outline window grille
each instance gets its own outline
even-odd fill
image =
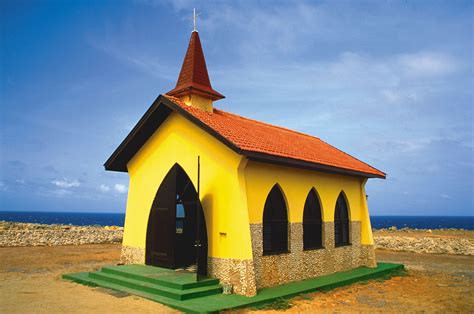
[[[288,252],[288,221],[286,204],[282,193],[278,185],[275,185],[270,192],[266,199],[263,218],[263,254],[266,255]]]
[[[337,200],[336,204],[334,222],[335,242],[335,246],[341,246],[350,244],[349,239],[349,219],[348,208],[346,200],[342,191]]]
[[[306,201],[304,206],[303,221],[303,244],[304,250],[315,249],[322,248],[322,219],[320,202],[318,197],[314,189],[312,189],[307,196]]]

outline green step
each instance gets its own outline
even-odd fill
[[[93,272],[89,273],[89,278],[122,286],[132,289],[152,294],[155,294],[176,300],[186,300],[216,294],[220,294],[223,288],[219,285],[214,285],[192,288],[181,290],[168,287],[135,279],[112,274],[100,271],[98,272]]]
[[[290,298],[300,294],[318,291],[324,291],[345,285],[361,281],[378,278],[387,278],[386,275],[396,275],[404,268],[402,264],[378,263],[376,268],[361,267],[346,271],[285,284],[273,287],[258,289],[258,295],[251,297],[247,297],[235,294],[227,295],[220,293],[184,300],[178,300],[170,298],[164,296],[130,288],[126,286],[105,281],[101,279],[94,279],[89,276],[90,273],[85,272],[70,274],[64,274],[61,278],[90,286],[98,286],[124,292],[143,297],[158,302],[187,313],[215,313],[223,310],[236,309],[247,307],[260,305],[272,302],[281,298]],[[129,265],[119,266],[129,273],[133,271],[142,275],[147,274],[152,276],[153,271],[157,276],[161,273],[169,272],[171,274],[175,273],[177,278],[175,282],[182,282],[188,280],[184,274],[160,268],[151,268],[140,265]]]
[[[82,273],[66,274],[62,276],[63,279],[68,280],[89,286],[96,286],[117,291],[129,293],[129,294],[138,296],[161,303],[185,313],[202,313],[204,311],[194,310],[188,306],[181,304],[186,301],[176,300],[159,295],[149,293],[139,290],[132,289],[121,285],[115,284],[105,281],[98,279],[93,279],[89,277],[89,273],[85,272],[80,272]],[[193,300],[189,300],[188,302]]]
[[[194,282],[196,274],[182,274],[167,270],[162,272],[157,272],[155,267],[146,272],[147,268],[143,267],[133,267],[134,265],[126,265],[130,267],[121,266],[103,267],[101,270],[102,272],[146,282],[175,289],[184,290],[208,286],[214,286],[219,284],[219,279],[206,277],[201,279],[197,282]]]

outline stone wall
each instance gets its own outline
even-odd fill
[[[134,247],[122,245],[121,256],[121,260],[120,258],[121,263],[126,264],[145,264],[145,249],[141,248]]]
[[[249,259],[245,260],[225,258],[208,257],[208,275],[219,279],[222,284],[233,284],[233,293],[249,296],[253,296],[257,294],[253,261]]]
[[[377,264],[375,254],[375,245],[361,245],[361,265],[363,265],[369,267],[377,267]]]
[[[350,245],[334,247],[334,222],[323,222],[323,249],[303,250],[303,223],[290,223],[288,235],[289,253],[263,256],[263,231],[262,224],[250,224],[253,259],[244,260],[227,258],[208,257],[208,275],[219,278],[222,284],[232,284],[234,293],[249,296],[257,294],[257,289],[324,275],[356,268],[360,266],[376,267],[374,245],[360,245],[360,221],[352,221],[350,225]],[[141,248],[122,246],[121,262],[125,264],[145,264],[145,250]]]
[[[263,256],[262,232],[263,232],[262,224],[251,224],[252,247],[254,256],[254,264],[257,289],[264,287],[273,286],[289,282],[351,269],[361,266],[375,266],[375,256],[373,246],[361,246],[360,241],[360,221],[352,221],[350,225],[350,245],[339,247],[334,247],[334,222],[323,222],[323,249],[303,250],[303,227],[302,223],[289,223],[289,253]]]

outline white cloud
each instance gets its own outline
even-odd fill
[[[387,102],[392,103],[398,103],[401,98],[401,97],[400,93],[394,90],[388,89],[384,89],[381,91],[381,95],[385,98]]]
[[[228,5],[221,2],[217,10],[206,10],[199,21],[204,31],[212,33],[220,32],[223,26],[238,34],[246,34],[245,41],[239,42],[236,48],[243,58],[261,56],[268,57],[276,53],[288,54],[307,49],[316,41],[319,36],[331,36],[334,32],[333,28],[335,24],[332,18],[318,6],[309,5],[302,2],[294,3],[287,5],[274,5],[271,9],[267,6],[254,6],[252,2],[241,2],[237,4]]]
[[[348,109],[365,117],[374,113],[374,108],[379,113],[388,113],[392,118],[394,113],[391,105],[402,105],[411,108],[415,105],[419,106],[426,100],[442,93],[443,86],[439,80],[448,80],[448,75],[457,72],[460,68],[453,55],[442,54],[434,51],[430,52],[418,52],[411,54],[395,54],[380,56],[350,51],[345,51],[332,59],[321,61],[315,61],[307,60],[304,64],[291,62],[280,62],[276,63],[270,60],[256,64],[243,62],[239,67],[229,68],[221,68],[214,72],[215,81],[220,82],[222,89],[235,91],[240,95],[254,95],[256,90],[272,90],[271,95],[276,99],[287,99],[291,97],[295,102],[311,99],[319,113],[323,106],[331,106],[331,113],[338,119],[337,111]],[[309,114],[307,118],[316,116]],[[299,124],[302,118],[298,116]]]
[[[158,7],[164,5],[162,4],[167,4],[173,7],[174,10],[178,11],[183,10],[183,9],[192,7],[193,2],[190,0],[135,0],[133,1],[139,4],[148,5],[155,7]]]
[[[106,192],[110,191],[110,187],[108,185],[102,184],[99,186],[99,190],[105,193]]]
[[[125,185],[121,184],[115,184],[114,187],[115,191],[119,193],[126,193],[127,191],[127,187]]]
[[[417,101],[419,98],[417,93],[418,92],[409,88],[404,89],[396,88],[388,88],[386,89],[382,89],[380,93],[382,97],[383,100],[390,104],[394,104],[406,102],[410,102]]]
[[[65,179],[55,179],[57,180],[53,180],[51,183],[56,186],[64,189],[65,188],[79,187],[80,185],[79,181],[76,179],[69,181]]]
[[[155,55],[156,51],[149,51],[145,49],[137,43],[134,45],[123,45],[124,41],[119,38],[114,37],[107,34],[101,34],[93,33],[86,38],[89,45],[98,50],[117,60],[123,64],[125,64],[151,76],[169,81],[174,81],[176,77],[176,72],[175,65],[172,66],[165,61],[160,59]],[[131,36],[136,37],[133,33]]]
[[[451,57],[447,55],[439,53],[433,52],[417,52],[419,53],[401,55],[399,58],[399,62],[403,71],[406,75],[413,76],[424,76],[422,77],[431,76],[437,76],[449,74],[456,71],[458,67],[457,62]]]
[[[55,190],[51,192],[51,195],[58,197],[63,197],[67,195],[70,195],[71,193],[71,191],[64,189],[57,189],[59,190]]]

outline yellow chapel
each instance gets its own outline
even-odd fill
[[[222,283],[231,284],[235,293],[253,297],[257,289],[365,266],[376,267],[374,246],[364,184],[371,178],[386,178],[385,173],[347,154],[316,137],[244,117],[215,108],[213,103],[225,97],[212,88],[198,32],[193,30],[175,89],[157,98],[132,130],[105,163],[106,170],[129,173],[129,184],[121,262],[129,264],[143,264],[173,269],[195,269],[199,274],[219,278]]]

